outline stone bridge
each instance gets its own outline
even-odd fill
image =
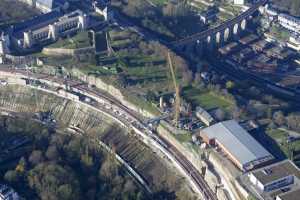
[[[221,46],[224,43],[230,39],[237,37],[239,33],[246,29],[247,22],[256,11],[268,1],[266,0],[258,0],[253,6],[233,19],[231,19],[218,26],[196,34],[192,35],[180,40],[176,41],[170,44],[175,48],[180,51],[185,51],[189,49],[196,49],[202,51],[203,48],[208,48],[212,50],[215,47]]]

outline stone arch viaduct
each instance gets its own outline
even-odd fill
[[[266,0],[257,0],[257,2],[251,7],[247,10],[236,17],[227,21],[216,27],[195,34],[182,39],[171,43],[174,48],[178,50],[183,51],[188,48],[195,48],[199,49],[206,48],[212,49],[215,47],[221,46],[222,44],[232,38],[234,38],[239,35],[239,33],[246,29],[247,22],[256,11],[268,1]]]

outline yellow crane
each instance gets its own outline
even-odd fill
[[[178,84],[177,81],[175,73],[175,70],[173,66],[171,56],[169,51],[168,54],[168,60],[171,73],[175,90],[175,104],[174,108],[175,110],[175,114],[174,119],[176,127],[178,127],[178,124],[180,116],[180,89]]]

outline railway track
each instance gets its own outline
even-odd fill
[[[176,159],[181,165],[188,174],[189,172],[189,174],[196,184],[200,191],[202,191],[204,198],[208,200],[217,200],[217,196],[216,195],[212,190],[199,172],[185,156],[172,145],[167,141],[164,139],[160,137],[161,140],[168,146],[168,150]]]
[[[34,74],[24,70],[4,69],[3,68],[0,70],[13,73],[19,73],[26,76],[31,77],[38,80],[40,78],[45,80],[62,84],[68,84],[71,88],[73,87],[81,91],[83,91],[94,96],[102,98],[124,111],[128,114],[134,119],[135,119],[135,123],[130,124],[135,127],[150,137],[154,140],[175,158],[176,161],[189,176],[197,187],[202,193],[205,200],[217,200],[217,196],[208,185],[197,169],[193,165],[181,152],[177,150],[175,146],[174,146],[166,140],[151,131],[147,127],[134,112],[122,104],[122,103],[115,99],[107,96],[98,91],[96,91],[91,88],[86,84],[82,82],[77,80],[63,79],[63,80],[56,77],[50,76],[46,74]],[[124,120],[119,118],[120,120],[124,122]]]

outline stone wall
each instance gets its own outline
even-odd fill
[[[43,48],[42,53],[46,55],[55,56],[61,56],[66,55],[73,56],[74,54],[74,49],[70,49],[56,48]]]
[[[50,111],[55,118],[59,125],[64,127],[75,126],[79,126],[81,130],[86,131],[97,131],[97,129],[102,129],[109,125],[109,124],[113,123],[111,119],[105,115],[101,115],[96,111],[88,107],[70,100],[66,99],[40,91],[26,87],[14,85],[8,86],[2,86],[0,89],[0,107],[1,109],[13,112],[31,113],[42,112]],[[10,92],[13,90],[15,92]]]
[[[224,166],[223,167],[213,154],[209,154],[209,160],[210,164],[209,165],[214,167],[214,169],[207,168],[210,172],[212,174],[216,175],[226,182],[226,186],[229,186],[225,188],[225,189],[230,192],[230,196],[234,198],[234,200],[244,200],[245,197],[247,197],[247,192],[243,189],[242,191],[241,189],[242,187],[235,178],[228,174],[232,174],[227,170],[226,165]],[[159,135],[166,139],[168,141],[180,151],[194,166],[195,167],[201,172],[201,168],[208,165],[209,164],[201,160],[201,152],[197,152],[179,142],[174,136],[172,131],[168,129],[168,127],[167,122],[163,121],[161,121],[161,123],[158,127],[157,131]],[[208,177],[206,175],[205,179],[206,181]],[[235,192],[238,188],[239,192]],[[212,183],[209,183],[210,186],[212,186]]]
[[[94,47],[87,47],[83,48],[74,49],[58,48],[43,48],[42,54],[43,52],[45,55],[56,56],[64,56],[62,55],[71,56],[81,54],[94,52]]]
[[[90,85],[93,85],[99,89],[102,90],[112,96],[125,106],[147,118],[154,118],[155,116],[156,115],[128,101],[124,95],[123,94],[121,90],[114,86],[105,82],[100,78],[99,78],[94,75],[88,75],[79,70],[79,69],[74,68],[70,70],[69,69],[65,69],[64,73],[69,74],[73,77],[74,77]],[[55,66],[41,64],[40,66],[42,66],[40,68],[36,68],[36,72],[39,73],[46,73],[51,75],[55,75]]]
[[[161,121],[161,123],[158,127],[157,131],[159,135],[166,139],[168,141],[180,151],[191,163],[193,163],[196,168],[200,171],[201,171],[201,167],[203,166],[203,163],[200,158],[200,154],[197,152],[192,152],[192,150],[185,146],[176,139],[173,135],[171,131],[166,128],[165,121]]]
[[[151,118],[155,117],[155,115],[151,113],[146,110],[139,107],[126,100],[126,97],[122,94],[121,90],[112,85],[106,83],[99,78],[98,78],[93,75],[87,75],[77,69],[73,69],[72,71],[72,75],[85,82],[91,85],[95,85],[98,88],[108,93],[118,100],[124,105],[132,110],[133,110],[143,115],[143,116]]]

